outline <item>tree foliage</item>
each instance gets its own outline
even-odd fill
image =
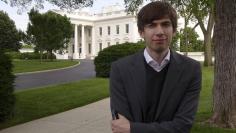
[[[48,2],[59,7],[64,10],[68,10],[77,9],[85,7],[88,7],[93,5],[93,0],[0,0],[2,1],[9,5],[15,7],[13,6],[19,7],[19,12],[21,12],[23,10],[29,8],[27,7],[32,7],[33,4],[35,8],[37,9],[44,8],[43,4],[47,1]]]
[[[20,47],[20,42],[19,44],[20,37],[16,28],[14,21],[9,18],[8,14],[3,12],[4,11],[0,11],[0,50],[9,51],[9,50],[18,51],[18,50]]]
[[[180,49],[178,45],[179,41],[178,41],[180,38],[181,37],[179,32],[177,30],[176,34],[172,39],[172,41],[170,45],[170,48],[175,51],[179,51]]]
[[[203,45],[201,41],[199,40],[198,39],[199,36],[192,28],[188,27],[185,29],[181,29],[180,38],[180,51],[183,52],[198,52],[203,50]]]
[[[57,50],[61,48],[66,48],[68,44],[72,34],[72,26],[69,19],[65,16],[62,16],[51,11],[47,12],[48,13],[40,14],[37,10],[33,9],[32,9],[29,14],[30,23],[28,25],[27,33],[30,35],[27,35],[32,37],[31,41],[32,40],[33,40],[36,47],[40,52],[46,51],[52,54],[53,50]]]
[[[171,0],[166,0],[171,2],[171,4],[173,4],[180,13],[183,18],[188,19],[189,15],[191,14],[191,19],[196,21],[196,25],[199,25],[201,29],[204,36],[204,54],[205,52],[204,64],[205,66],[209,66],[213,64],[212,61],[212,52],[211,48],[212,42],[211,38],[214,24],[214,16],[215,12],[214,7],[215,1],[213,0]]]

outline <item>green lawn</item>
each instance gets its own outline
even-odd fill
[[[13,66],[14,64],[13,73],[18,73],[29,72],[38,71],[54,69],[62,68],[74,65],[78,63],[78,61],[64,60],[58,60],[48,61],[44,61],[40,62],[40,60],[13,60]]]
[[[232,130],[219,128],[211,127],[208,125],[199,124],[205,121],[209,118],[211,117],[212,113],[212,89],[214,77],[213,72],[213,67],[209,67],[209,68],[204,67],[202,71],[202,88],[200,97],[200,101],[195,123],[192,129],[191,133],[236,133],[236,130]]]
[[[60,85],[52,86],[41,88],[37,88],[30,90],[19,91],[15,92],[16,98],[15,116],[9,120],[4,123],[0,123],[0,129],[15,125],[21,123],[29,121],[46,116],[57,113],[62,112],[67,110],[85,105],[99,100],[105,98],[109,96],[108,87],[108,79],[96,78],[87,80]],[[212,103],[212,95],[213,73],[213,67],[209,68],[203,68],[203,81],[199,107],[196,118],[196,121],[192,129],[191,133],[235,133],[236,130],[231,130],[211,127],[207,125],[199,124],[202,122],[207,120],[211,115]]]
[[[97,101],[109,96],[108,91],[108,80],[100,78],[96,78],[92,79],[60,85],[56,85],[42,88],[37,88],[30,90],[19,91],[15,92],[16,98],[15,114],[13,118],[9,120],[4,123],[0,123],[0,129],[15,125],[21,123],[29,121],[46,116],[57,113],[72,109],[78,107]]]

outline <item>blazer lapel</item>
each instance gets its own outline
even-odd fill
[[[171,55],[170,62],[168,70],[166,77],[165,82],[163,86],[163,87],[160,99],[157,111],[155,118],[155,120],[157,120],[165,105],[167,100],[168,99],[170,94],[171,94],[172,90],[177,83],[177,82],[180,77],[182,70],[180,64],[181,66],[180,61],[177,57],[176,53],[171,51]]]

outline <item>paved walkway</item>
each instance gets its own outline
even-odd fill
[[[17,90],[22,89],[26,89],[30,88],[46,86],[49,85],[66,83],[76,81],[83,79],[87,79],[90,78],[95,77],[95,71],[94,67],[93,60],[80,60],[80,65],[77,66],[72,68],[65,69],[52,71],[39,73],[28,74],[24,75],[20,75],[16,76],[15,83],[15,89]]]
[[[23,124],[8,128],[0,131],[0,133],[111,133],[110,125],[111,115],[110,117],[109,102],[109,98],[102,100],[85,106],[68,111],[54,115],[36,120]]]

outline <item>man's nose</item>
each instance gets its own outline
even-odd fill
[[[155,28],[155,35],[163,35],[164,33],[164,32],[163,28],[159,25],[158,24]]]

